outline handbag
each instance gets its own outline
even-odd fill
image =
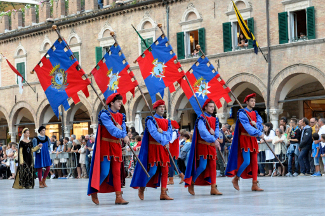
[[[6,164],[7,167],[10,167],[10,160],[7,159]]]

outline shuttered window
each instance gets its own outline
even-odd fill
[[[177,35],[177,56],[179,60],[184,59],[185,59],[185,53],[184,38],[184,32],[178,32]]]
[[[306,11],[307,15],[307,35],[308,39],[314,39],[316,38],[315,25],[315,12],[314,7],[308,7]]]
[[[143,40],[145,40],[145,41],[149,48],[151,46],[153,42],[153,38],[148,38]],[[141,42],[141,55],[147,48],[145,44],[142,40]]]
[[[247,25],[251,33],[255,36],[254,33],[254,18],[250,18],[248,19],[247,20]],[[253,48],[253,40],[249,40],[248,44],[249,42],[248,48]]]
[[[18,63],[16,64],[16,68],[21,75],[22,75],[24,79],[23,78],[23,83],[25,83],[26,74],[25,73],[25,62],[21,62],[23,63]],[[17,85],[18,83],[18,75],[17,77]]]
[[[282,44],[288,43],[288,17],[287,12],[283,12],[278,14],[279,33],[279,43]]]
[[[205,39],[205,28],[200,28],[198,31],[199,44],[203,52],[206,54],[206,49],[205,51],[206,46]]]
[[[73,54],[78,62],[79,62],[79,52],[73,52]]]
[[[228,23],[223,23],[223,38],[224,52],[227,52],[232,51],[232,39],[231,26],[231,22],[226,22]]]

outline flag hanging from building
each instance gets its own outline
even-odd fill
[[[3,56],[6,60],[9,66],[12,70],[17,76],[19,88],[19,93],[22,94],[23,92],[23,79],[24,79],[22,75],[20,73],[9,61],[5,56]]]
[[[93,69],[91,73],[92,73],[99,88],[103,94],[106,99],[112,94],[117,92],[123,96],[123,103],[125,104],[127,100],[126,97],[126,93],[131,92],[134,96],[134,90],[138,83],[136,80],[132,82],[132,79],[134,76],[133,72],[129,69],[130,67],[123,54],[119,45],[115,46],[113,45],[100,61],[99,61],[97,66]]]
[[[209,61],[210,60],[206,57],[201,56],[197,61],[192,67],[185,75],[186,75],[197,98],[202,108],[207,99],[212,99],[215,103],[218,108],[223,107],[219,99],[224,98],[227,103],[231,102],[231,99],[229,95],[230,91],[228,87],[224,88],[225,82],[221,79],[220,75]],[[192,106],[197,115],[201,115],[202,113],[200,108],[187,81],[183,78],[180,83],[183,90],[185,94]]]
[[[85,74],[79,63],[74,56],[72,52],[68,47],[67,43],[63,40],[58,39],[48,51],[46,55],[44,55],[39,64],[37,64],[34,70],[37,74],[39,81],[56,116],[59,118],[59,113],[58,106],[63,105],[64,109],[67,110],[71,107],[68,102],[68,98],[72,98],[76,105],[80,100],[77,93],[81,90],[87,98],[89,95],[88,88],[87,88],[90,83],[89,79],[82,76]]]
[[[164,98],[164,88],[169,87],[170,92],[175,92],[174,82],[180,81],[183,76],[184,76],[184,72],[180,70],[181,66],[179,62],[175,62],[177,59],[175,53],[172,52],[172,48],[168,41],[167,37],[161,35],[151,46],[150,52],[147,48],[142,55],[138,57],[137,61],[139,64],[140,70],[144,80],[153,104],[156,100],[156,94],[160,93],[161,97]]]
[[[257,54],[258,52],[258,44],[255,38],[255,37],[248,27],[246,23],[242,17],[238,9],[233,1],[232,1],[234,9],[238,22],[238,23],[240,27],[242,32],[246,38],[253,41],[254,52]]]

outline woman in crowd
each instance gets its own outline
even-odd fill
[[[57,140],[56,145],[58,146],[57,148],[56,155],[58,158],[58,155],[64,152],[64,144],[63,139],[59,139],[61,140]],[[64,158],[60,158],[59,161],[60,162],[57,166],[58,168],[62,167],[61,168],[65,167],[66,159]],[[67,173],[66,175],[66,169],[59,169],[58,172],[58,176],[60,177],[66,177]],[[62,175],[63,172],[63,176]]]
[[[248,41],[245,37],[243,33],[240,33],[238,41],[238,46],[241,47],[247,47],[248,45]]]
[[[10,144],[9,142],[9,149],[6,150],[7,158],[7,160],[9,160],[10,169],[11,173],[11,176],[7,179],[15,179],[15,175],[16,171],[15,173],[16,166],[15,159],[15,155],[17,151],[16,147],[16,143],[11,142]]]
[[[275,136],[275,132],[273,130],[273,125],[270,123],[265,123],[264,126],[264,139],[265,139],[267,143],[272,143],[272,141]],[[265,152],[265,158],[267,162],[273,162],[274,156],[270,149],[266,149]],[[271,176],[272,174],[273,167],[273,163],[269,163],[268,169],[268,173],[269,172],[267,176]],[[264,140],[260,140],[260,143],[264,143]],[[272,147],[272,145],[269,146]]]
[[[274,146],[274,151],[276,155],[280,160],[281,162],[283,159],[283,154],[287,153],[284,146],[287,141],[287,139],[282,129],[278,128],[280,129],[276,129],[276,136],[273,138],[272,143]],[[279,176],[280,175],[284,175],[285,170],[282,170],[281,165],[280,167],[278,163],[276,166],[278,169]],[[277,176],[276,172],[274,175],[275,176]]]
[[[81,147],[80,142],[78,140],[74,140],[73,143],[73,145],[71,151],[72,152],[76,153],[77,169],[78,177],[76,178],[80,179],[81,177],[81,166],[79,160],[80,160],[80,156],[79,151]]]
[[[287,131],[283,125],[280,125],[279,128],[280,129],[282,130],[284,136],[287,138],[287,134],[286,131]]]
[[[78,152],[80,155],[79,164],[80,162],[82,172],[81,177],[82,178],[87,178],[86,163],[85,165],[86,161],[86,140],[84,139],[82,139],[81,144],[81,146]]]
[[[41,146],[42,148],[42,144],[40,144],[33,148],[33,144],[31,140],[29,139],[30,133],[28,128],[24,128],[22,132],[22,136],[19,143],[18,161],[19,165],[18,164],[17,172],[13,186],[13,188],[18,189],[33,189],[35,184],[34,181],[34,167],[33,152],[37,151]]]

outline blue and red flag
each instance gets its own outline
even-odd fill
[[[190,70],[185,74],[187,77],[202,108],[207,99],[212,99],[215,103],[218,108],[223,107],[219,99],[224,98],[227,103],[231,102],[231,99],[229,95],[230,90],[228,87],[224,88],[225,83],[220,77],[220,75],[214,67],[209,61],[208,57],[200,57]],[[183,90],[185,94],[192,106],[195,112],[199,115],[203,114],[202,113],[198,104],[188,83],[184,77],[180,83]]]
[[[76,105],[80,100],[77,93],[81,90],[87,98],[89,94],[87,86],[91,83],[89,79],[83,77],[84,72],[79,65],[79,63],[73,55],[72,51],[68,48],[67,43],[63,40],[58,39],[48,51],[46,55],[44,55],[39,64],[37,64],[34,70],[37,74],[39,81],[56,116],[59,117],[59,113],[58,106],[63,105],[64,109],[67,110],[71,107],[68,102],[68,98],[72,98]]]
[[[92,73],[99,88],[103,94],[106,100],[112,94],[117,92],[122,95],[123,99],[123,103],[125,104],[127,100],[126,97],[126,93],[130,91],[134,96],[134,90],[138,83],[136,80],[132,82],[132,79],[134,76],[133,72],[129,70],[130,67],[123,54],[119,45],[115,46],[113,45],[100,61],[99,61],[97,66],[93,69],[91,73]]]
[[[175,92],[174,82],[179,81],[184,75],[184,71],[179,70],[181,66],[179,62],[174,62],[177,60],[176,56],[174,52],[172,52],[172,48],[168,41],[167,37],[161,35],[151,46],[151,50],[147,49],[142,55],[138,57],[137,61],[139,64],[140,70],[153,103],[156,101],[156,94],[160,93],[161,97],[164,98],[164,89],[169,86],[170,92]]]

